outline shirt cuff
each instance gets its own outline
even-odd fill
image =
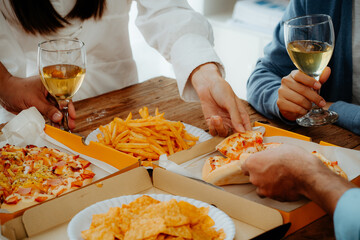
[[[223,65],[220,60],[213,47],[207,38],[194,34],[187,34],[176,41],[172,48],[171,53],[171,62],[173,66],[175,75],[177,79],[180,96],[183,100],[188,101],[200,101],[197,94],[191,83],[188,79],[193,70],[197,67],[205,63],[213,62],[218,66],[224,79],[225,77],[225,73]]]
[[[335,233],[336,239],[340,240],[343,239],[360,239],[360,223],[359,219],[360,213],[360,188],[353,188],[346,191],[340,198],[338,202],[333,216]]]
[[[351,131],[357,134],[360,134],[360,106],[358,105],[353,104],[341,101],[337,101],[330,106],[329,110],[334,111],[339,114],[339,118],[338,120],[335,124]]]

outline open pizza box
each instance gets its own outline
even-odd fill
[[[267,198],[260,198],[256,193],[256,187],[249,183],[247,184],[221,186],[223,193],[219,194],[227,194],[231,195],[232,199],[231,205],[236,206],[240,206],[242,201],[246,199],[250,201],[273,209],[277,209],[282,216],[284,224],[291,223],[291,226],[287,234],[288,235],[305,226],[326,214],[319,206],[305,198],[295,202],[280,202]],[[315,143],[308,137],[257,122],[256,121],[255,126],[261,126],[265,128],[264,141],[288,143],[302,146],[309,151],[315,150],[323,154],[331,161],[338,161],[341,168],[347,173],[349,180],[360,186],[360,163],[358,160],[359,151],[337,147],[325,142]],[[224,138],[219,137],[215,137],[207,141],[196,145],[190,149],[182,151],[170,156],[164,161],[160,160],[159,165],[169,170],[188,177],[201,180],[201,169],[206,159],[211,156],[222,155],[215,150],[216,145],[220,143]],[[262,214],[262,209],[259,208],[257,215]]]
[[[143,194],[168,194],[186,197],[209,203],[228,214],[233,221],[236,228],[235,239],[279,239],[286,233],[288,226],[283,224],[283,219],[280,213],[276,210],[223,191],[214,187],[196,180],[191,179],[160,168],[155,168],[152,172],[152,179],[145,168],[139,167],[118,175],[113,175],[76,190],[70,194],[55,199],[34,207],[26,211],[23,215],[9,221],[2,226],[2,235],[10,239],[21,239],[27,237],[31,239],[67,239],[67,227],[70,220],[79,212],[85,208],[93,204],[103,200],[126,195]]]
[[[128,155],[102,145],[98,143],[92,142],[88,145],[84,145],[82,137],[66,132],[54,127],[45,124],[44,120],[40,113],[35,108],[31,108],[23,111],[13,119],[7,123],[0,133],[0,148],[7,143],[22,147],[24,147],[29,144],[39,146],[53,147],[63,152],[76,155],[91,162],[91,168],[95,175],[93,181],[101,179],[112,174],[118,174],[140,166],[139,161],[135,158]],[[21,215],[31,207],[29,208],[25,208],[15,212],[10,212],[4,209],[0,209],[0,223],[3,224],[9,220]],[[65,195],[71,195],[72,191]],[[46,201],[52,201],[52,199]]]

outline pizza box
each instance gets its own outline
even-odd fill
[[[80,156],[93,163],[93,171],[98,173],[98,177],[95,176],[95,179],[100,179],[115,172],[118,174],[140,166],[138,159],[128,155],[107,147],[95,142],[92,142],[88,145],[84,144],[81,137],[61,130],[57,128],[44,124],[38,124],[41,120],[44,121],[41,115],[40,116],[33,110],[27,110],[22,112],[11,121],[3,128],[10,131],[5,131],[2,137],[1,131],[0,133],[1,138],[0,143],[11,143],[9,144],[20,143],[14,145],[23,146],[30,144],[38,145],[43,144],[49,147],[53,147],[73,153],[80,154]],[[3,209],[0,210],[0,223],[3,224],[9,220],[18,216],[21,216],[30,207],[14,212],[9,212]],[[24,119],[31,119],[26,122]],[[42,136],[33,136],[38,134]],[[66,193],[71,195],[72,192]],[[42,135],[44,131],[46,135]],[[51,199],[46,201],[53,201]]]
[[[36,239],[67,239],[67,226],[69,222],[78,212],[91,205],[103,200],[121,196],[139,194],[168,194],[186,197],[209,203],[228,214],[233,221],[236,229],[235,239],[279,239],[285,235],[289,225],[283,225],[283,219],[280,213],[276,210],[223,191],[211,185],[195,180],[191,179],[161,168],[156,168],[151,171],[152,178],[144,167],[139,167],[118,175],[112,175],[75,191],[70,194],[63,196],[34,207],[26,211],[23,215],[9,221],[1,226],[2,235],[10,239],[21,239],[25,238]]]
[[[295,202],[280,202],[266,198],[265,199],[261,198],[256,194],[255,187],[251,184],[243,184],[241,185],[237,185],[221,186],[221,189],[231,195],[234,200],[232,205],[240,205],[240,202],[245,198],[253,202],[278,210],[282,217],[284,224],[291,223],[291,226],[287,234],[288,235],[305,226],[325,215],[327,213],[313,202],[305,198]],[[215,146],[225,138],[215,137],[207,141],[196,145],[189,149],[173,154],[167,158],[179,166],[186,166],[196,165],[197,171],[198,173],[198,168],[202,166],[203,162],[208,156],[222,155],[215,150]],[[288,137],[307,142],[311,142],[311,138],[309,137],[257,122],[256,121],[255,127],[260,126],[265,127],[265,132],[264,137],[274,137],[272,136]],[[351,169],[356,172],[352,174],[352,182],[360,186],[360,179],[359,175],[360,171],[360,166],[355,169]],[[169,171],[173,170],[179,174],[184,174],[184,176],[188,176],[189,171],[183,172],[176,167],[176,169],[168,169]],[[312,145],[329,146],[340,148],[325,142],[320,142],[319,144],[311,143]],[[344,151],[352,152],[352,157],[359,153],[349,149],[344,149]],[[262,211],[259,207],[258,214],[261,214]],[[353,164],[349,167],[353,168]]]

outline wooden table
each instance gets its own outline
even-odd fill
[[[160,112],[165,112],[165,117],[170,120],[182,121],[208,131],[202,112],[200,103],[187,103],[180,99],[177,87],[175,80],[163,77],[159,77],[147,81],[127,88],[84,100],[75,102],[75,106],[77,110],[77,119],[75,132],[80,134],[86,136],[100,125],[109,123],[115,116],[125,118],[131,110],[134,118],[139,117],[138,110],[145,105],[149,108],[149,112],[153,114],[155,108],[159,107]],[[360,136],[334,125],[322,126],[323,127],[304,128],[296,125],[292,126],[286,125],[280,121],[267,119],[258,113],[245,101],[243,101],[251,118],[251,122],[258,121],[264,122],[277,127],[288,130],[311,137],[314,142],[325,141],[343,147],[360,150]],[[287,237],[286,239],[335,239],[333,229],[333,224],[332,220],[329,216],[325,216]]]
[[[202,112],[200,103],[187,103],[180,99],[176,82],[175,80],[163,77],[158,77],[145,82],[99,96],[75,102],[77,116],[75,133],[86,136],[101,125],[107,124],[115,117],[125,118],[131,110],[134,118],[139,118],[138,110],[144,106],[148,106],[151,115],[157,106],[161,112],[165,112],[165,117],[169,120],[183,121],[184,122],[208,131]],[[243,101],[251,118],[251,122],[260,121],[284,129],[288,130],[311,137],[314,142],[325,141],[340,146],[353,149],[360,150],[360,136],[334,125],[330,125],[321,127],[307,128],[286,125],[278,120],[271,120],[267,119],[258,113],[245,101]],[[311,224],[287,237],[286,239],[335,239],[333,231],[333,224],[332,219],[328,216],[324,216]]]

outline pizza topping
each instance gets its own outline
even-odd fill
[[[5,203],[10,204],[15,204],[17,203],[22,199],[17,195],[14,194],[9,196],[4,200]]]
[[[35,201],[38,202],[42,202],[47,200],[48,198],[49,197],[39,196],[35,198]]]
[[[34,145],[28,145],[24,148],[7,144],[0,149],[0,204],[4,203],[14,205],[21,201],[28,202],[42,202],[48,199],[59,195],[69,190],[83,186],[84,179],[91,179],[96,175],[89,169],[91,162],[81,159],[78,154],[76,156],[63,153],[56,149],[44,147],[38,147]]]
[[[252,153],[260,151],[264,149],[263,144],[263,137],[261,132],[255,131],[247,131],[243,133],[236,133],[230,136],[223,140],[220,144],[216,146],[216,149],[223,154],[231,159],[237,160],[240,159],[241,154],[244,153]]]

